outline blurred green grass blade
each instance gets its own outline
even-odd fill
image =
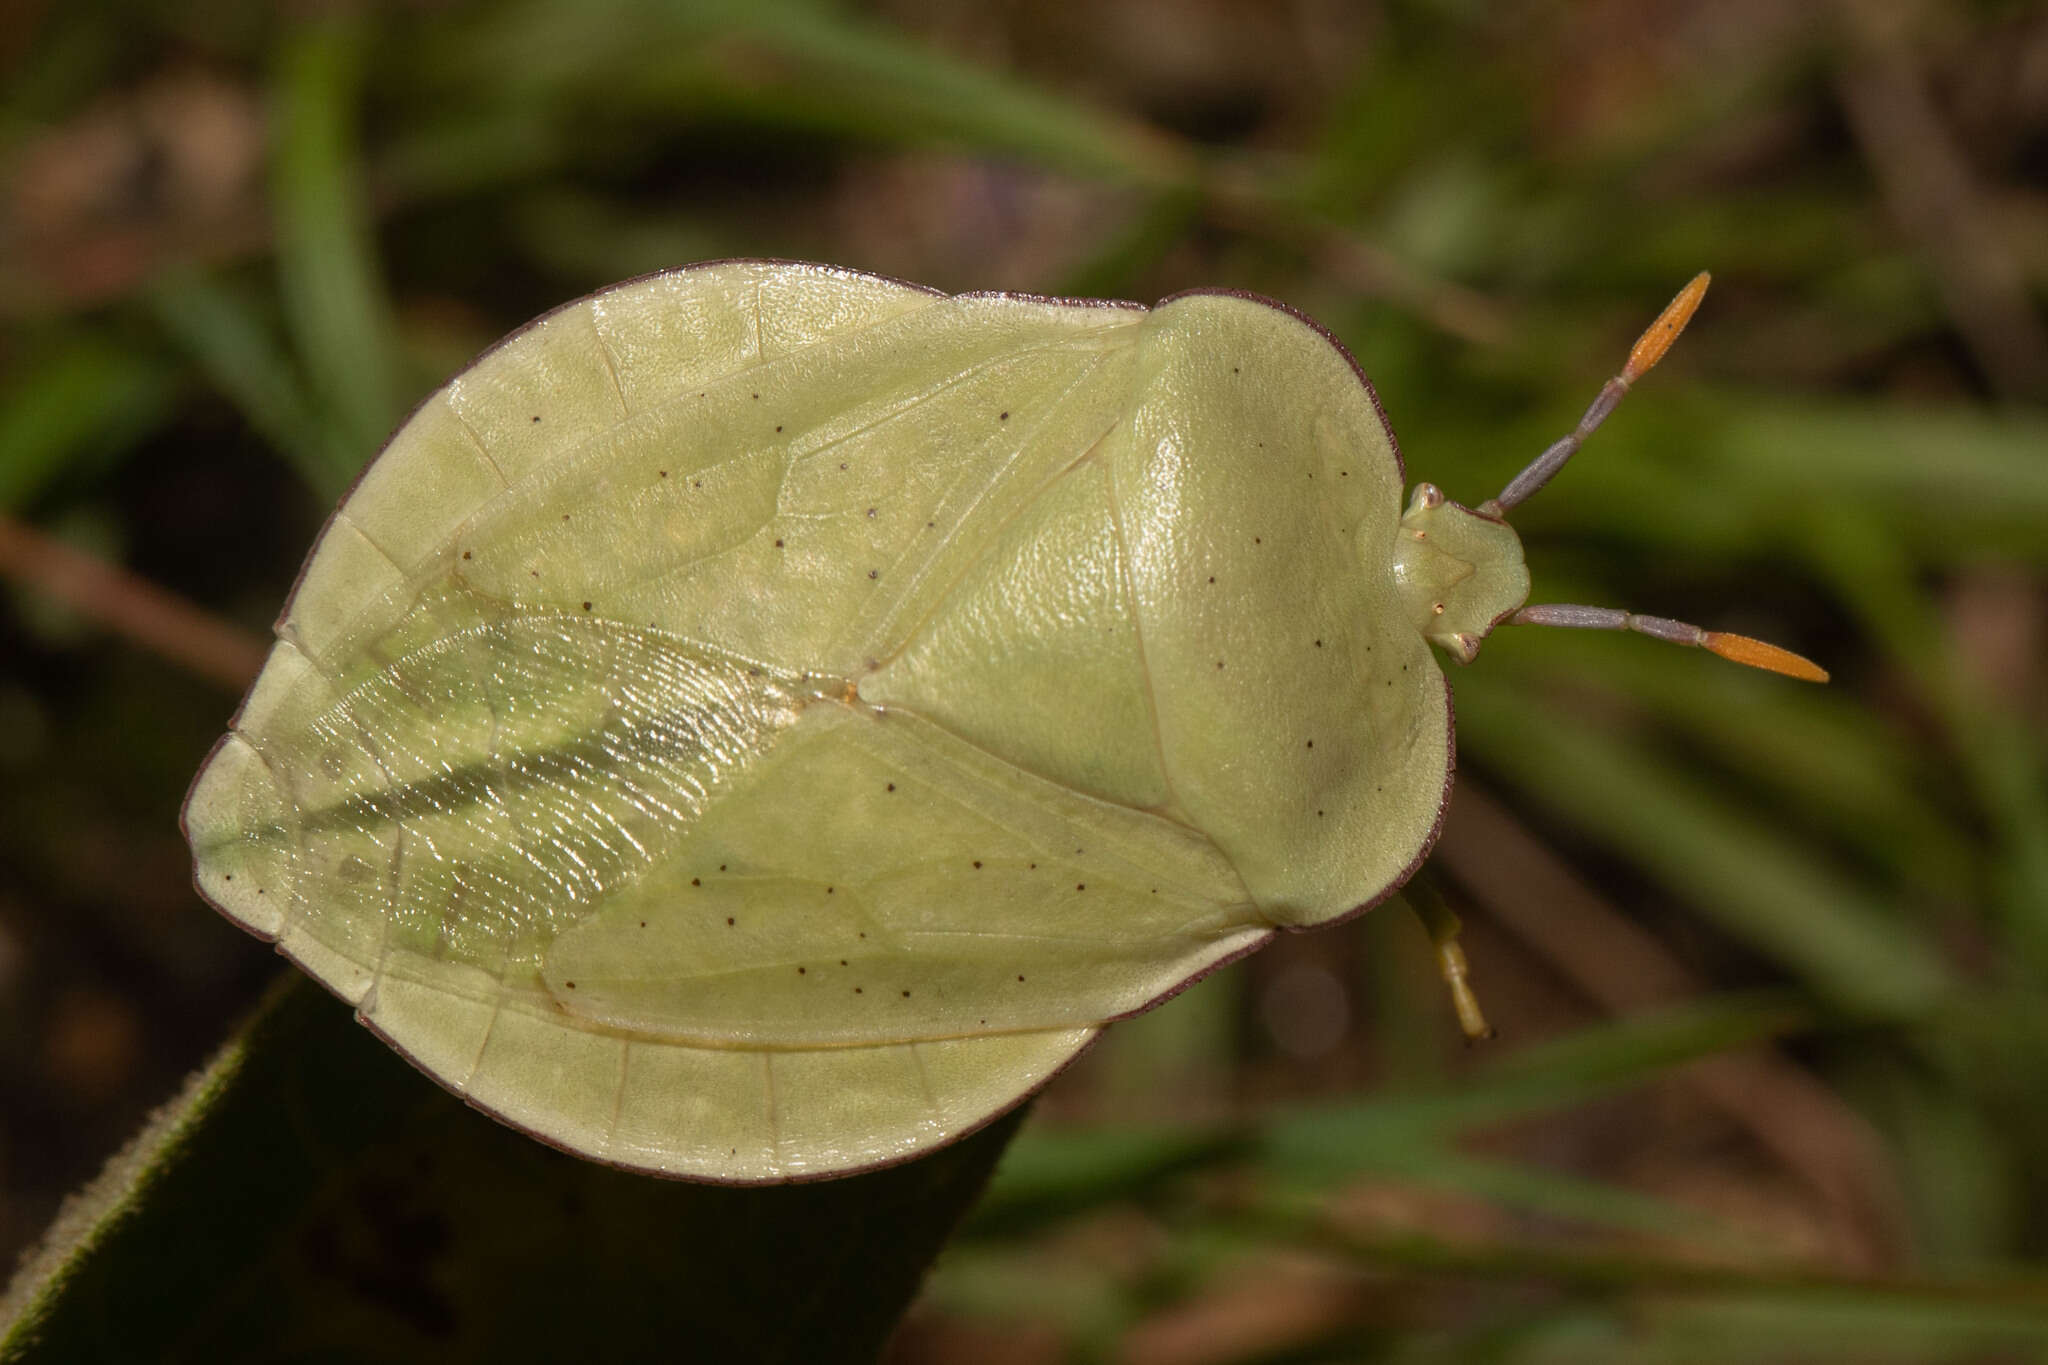
[[[1516,526],[1531,543],[1531,563],[1540,579],[1546,543],[1571,544],[1592,536],[1662,558],[1702,564],[1797,556],[1816,516],[1851,507],[1879,521],[1891,539],[1917,562],[1950,567],[2003,557],[2022,563],[2048,562],[2048,459],[2048,420],[2029,413],[1993,416],[1962,408],[1869,405],[1667,383],[1632,397],[1553,485],[1516,511]],[[1474,501],[1491,493],[1528,458],[1576,421],[1576,387],[1562,374],[1548,382],[1541,407],[1504,421],[1484,407],[1427,414],[1436,460],[1423,468],[1452,495]],[[1558,329],[1532,320],[1528,331],[1543,337]]]
[[[1745,1241],[1735,1227],[1709,1214],[1607,1183],[1518,1163],[1469,1157],[1447,1146],[1419,1145],[1377,1164],[1378,1171],[1424,1187],[1477,1199],[1527,1215],[1564,1220],[1588,1226],[1666,1237],[1680,1237],[1733,1250]]]
[[[1462,1087],[1465,1104],[1499,1113],[1504,1102],[1510,1113],[1536,1107],[1551,1108],[1587,1100],[1697,1060],[1749,1047],[1811,1028],[1818,1021],[1813,1005],[1789,991],[1724,992],[1597,1024],[1512,1052],[1483,1068]]]
[[[81,459],[124,448],[160,421],[168,408],[175,385],[162,364],[99,338],[80,338],[52,348],[51,352],[19,368],[0,390],[0,508],[18,509]]]
[[[394,331],[371,237],[368,191],[358,160],[355,123],[367,53],[367,31],[358,21],[336,16],[296,27],[287,35],[278,59],[276,127],[272,172],[280,285],[288,326],[317,396],[321,417],[334,424],[360,465],[388,435],[400,412]]]
[[[1487,682],[1536,694],[1595,686],[1624,709],[1652,714],[1685,742],[1778,798],[1804,821],[1827,829],[1903,884],[1914,885],[1936,901],[1966,897],[1983,881],[1981,847],[1958,831],[1940,799],[1951,796],[1951,783],[1932,780],[1892,719],[1875,713],[1842,688],[1787,688],[1779,680],[1710,660],[1696,652],[1658,648],[1626,635],[1524,630],[1496,634],[1486,645]],[[1643,604],[1566,574],[1543,572],[1538,576],[1543,600]],[[1739,618],[1705,623],[1773,637],[1774,632]]]
[[[2003,1138],[1976,1095],[1957,1083],[1957,1074],[1929,1075],[1910,1068],[1862,1065],[1851,1068],[1844,1087],[1881,1121],[1892,1138],[1911,1212],[1917,1260],[1950,1273],[1975,1271],[2013,1253],[2026,1198]]]
[[[1966,562],[1992,552],[2021,554],[2037,562],[2048,558],[2048,470],[2048,417],[2027,410],[1998,415],[1965,408],[1786,399],[1738,394],[1725,397],[1731,416],[1717,443],[1728,463],[1788,499],[1846,504],[1884,515],[1887,524],[1921,552],[1946,562]]]
[[[2031,1271],[1994,1271],[1966,1279],[1912,1275],[1856,1275],[1794,1264],[1733,1267],[1678,1259],[1648,1251],[1583,1250],[1539,1242],[1468,1244],[1417,1234],[1386,1236],[1351,1234],[1323,1225],[1292,1229],[1297,1239],[1375,1269],[1485,1281],[1539,1281],[1587,1293],[1626,1291],[1658,1297],[1633,1297],[1629,1304],[1650,1323],[1684,1303],[1697,1309],[1678,1312],[1703,1327],[1725,1313],[1714,1330],[1736,1327],[1696,1360],[1739,1361],[1763,1359],[1867,1359],[1846,1353],[1843,1335],[1819,1355],[1781,1355],[1769,1344],[1769,1331],[1742,1350],[1736,1342],[1754,1328],[1742,1321],[1750,1312],[1778,1320],[1780,1333],[1793,1324],[1812,1330],[1812,1344],[1819,1348],[1829,1330],[1872,1332],[1867,1345],[1882,1345],[1882,1332],[1891,1328],[1926,1330],[1932,1337],[1915,1339],[1915,1350],[1957,1344],[1975,1330],[1994,1340],[2014,1333],[2022,1339],[2048,1343],[2048,1280]]]
[[[1424,1143],[1440,1146],[1461,1134],[1580,1103],[1639,1084],[1674,1067],[1797,1031],[1813,1022],[1812,1009],[1793,997],[1777,991],[1711,997],[1600,1024],[1509,1056],[1450,1089],[1380,1096],[1360,1103],[1284,1112],[1265,1124],[1257,1137],[1259,1155],[1276,1170],[1299,1179],[1337,1179],[1353,1168],[1363,1153],[1396,1158],[1409,1147]]]
[[[970,1235],[1019,1235],[1100,1204],[1144,1198],[1149,1191],[1185,1172],[1228,1160],[1244,1151],[1244,1140],[1225,1125],[1126,1124],[1082,1129],[1036,1128],[1028,1130],[1013,1143],[963,1231]]]
[[[1199,175],[1190,149],[1166,134],[984,65],[957,58],[894,28],[833,6],[784,0],[599,0],[573,8],[536,3],[471,12],[437,36],[428,52],[411,57],[426,80],[459,89],[457,120],[501,153],[532,147],[529,136],[498,143],[493,128],[518,132],[523,110],[551,106],[562,112],[600,100],[609,113],[657,113],[797,129],[898,145],[935,146],[1015,159],[1080,176],[1152,188],[1188,185]],[[413,175],[438,167],[460,176],[462,165],[444,158],[406,155]],[[474,109],[479,100],[492,111],[480,120]]]
[[[1513,1055],[1452,1088],[1381,1095],[1356,1103],[1281,1110],[1249,1131],[1232,1124],[1125,1124],[1104,1128],[1034,1127],[1015,1141],[971,1226],[980,1234],[1014,1233],[1110,1200],[1131,1198],[1193,1169],[1247,1160],[1294,1189],[1313,1189],[1373,1172],[1411,1178],[1528,1207],[1622,1226],[1699,1227],[1669,1206],[1590,1182],[1465,1157],[1454,1147],[1461,1136],[1509,1121],[1563,1108],[1644,1082],[1674,1067],[1793,1032],[1812,1023],[1812,1009],[1784,992],[1761,992],[1699,1000],[1623,1020],[1610,1021]]]
[[[734,31],[755,37],[777,55],[801,64],[779,91],[780,98],[825,115],[845,110],[898,138],[917,141],[936,139],[987,153],[1000,153],[1071,173],[1158,187],[1188,184],[1196,170],[1189,152],[1168,136],[906,38],[895,31],[833,7],[796,0],[745,0],[741,3],[676,0],[683,9],[724,15]]]
[[[346,487],[369,452],[351,447],[338,429],[321,421],[294,362],[255,302],[233,287],[189,272],[168,274],[151,287],[147,299],[158,322],[210,382],[236,407],[248,424],[283,455],[321,498],[333,497]]]
[[[1947,731],[1968,780],[1998,836],[2004,855],[1991,876],[2004,928],[2037,983],[2048,982],[2048,787],[2043,738],[2026,720],[2001,703],[1957,660],[1901,546],[1873,518],[1849,505],[1828,505],[1811,509],[1808,551],[1903,676],[1912,679]]]
[[[2025,412],[1994,416],[1962,408],[1862,404],[1669,384],[1631,398],[1558,480],[1517,513],[1517,524],[1539,533],[1598,534],[1666,556],[1677,552],[1756,556],[1797,554],[1813,517],[1849,507],[1880,521],[1889,537],[1916,560],[1937,565],[1970,564],[1999,555],[2030,563],[2048,562],[2048,458],[2048,419]],[[1451,428],[1456,449],[1468,452],[1484,496],[1516,463],[1572,424],[1566,402],[1505,430],[1461,422]]]
[[[1680,770],[1499,682],[1483,681],[1477,670],[1459,686],[1457,715],[1462,745],[1526,794],[1629,857],[1661,881],[1670,893],[1797,975],[1823,998],[1848,1011],[1906,1018],[1923,1012],[1950,990],[1950,976],[1935,948],[1902,925],[1896,915],[1814,858],[1803,845],[1734,808]]]
[[[1652,1340],[1663,1339],[1677,1361],[1785,1360],[1879,1362],[2042,1360],[2048,1351],[2048,1286],[2034,1280],[2008,1286],[1993,1282],[1981,1286],[1970,1282],[1921,1284],[1880,1283],[1867,1287],[1791,1284],[1750,1293],[1730,1292],[1670,1298],[1651,1311],[1644,1329]]]
[[[292,972],[259,1014],[68,1210],[8,1291],[0,1319],[0,1360],[211,1361],[290,1358],[498,1365],[511,1360],[585,1360],[597,1349],[618,1360],[689,1358],[802,1362],[871,1360],[1021,1117],[1016,1114],[920,1162],[836,1181],[745,1190],[661,1181],[566,1156],[465,1108],[358,1026],[347,1008]]]
[[[2048,994],[2036,989],[1981,990],[1909,1031],[1914,1056],[1932,1067],[1885,1066],[1883,1057],[1857,1057],[1844,1086],[1896,1134],[1924,1254],[1942,1266],[1973,1270],[2006,1255],[2028,1253],[2044,1188],[2036,1135],[2048,1131],[2048,1089],[2041,1084],[2041,1059],[2048,1054]]]

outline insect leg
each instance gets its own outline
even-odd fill
[[[1403,893],[1404,898],[1420,919],[1435,948],[1440,973],[1448,989],[1462,1030],[1468,1042],[1477,1042],[1495,1037],[1495,1031],[1485,1018],[1470,984],[1468,963],[1458,938],[1462,924],[1426,871],[1413,879]]]

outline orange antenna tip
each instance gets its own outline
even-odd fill
[[[1701,302],[1710,282],[1711,274],[1703,271],[1696,275],[1679,293],[1636,342],[1630,353],[1623,375],[1625,380],[1631,382],[1645,374],[1659,362],[1684,329]]]
[[[1723,632],[1706,632],[1701,644],[1711,652],[1736,663],[1782,674],[1797,679],[1819,683],[1828,682],[1830,675],[1822,668],[1800,655],[1772,644],[1749,637]]]

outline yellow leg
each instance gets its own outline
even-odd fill
[[[1405,890],[1405,898],[1418,916],[1434,944],[1440,972],[1449,991],[1460,1026],[1469,1043],[1493,1038],[1496,1032],[1488,1023],[1470,983],[1468,962],[1458,938],[1462,926],[1460,920],[1426,876],[1417,876]]]

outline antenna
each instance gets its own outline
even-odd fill
[[[1634,344],[1623,370],[1604,385],[1573,431],[1552,444],[1514,478],[1498,497],[1481,506],[1480,512],[1500,516],[1535,493],[1555,475],[1618,405],[1632,385],[1662,359],[1700,304],[1711,278],[1706,271],[1693,277]],[[1807,681],[1827,682],[1830,674],[1808,659],[1778,646],[1746,636],[1713,631],[1667,618],[1636,614],[1617,609],[1558,604],[1523,606],[1506,623],[1572,628],[1632,631],[1671,643],[1702,648],[1734,662]]]
[[[1581,447],[1590,434],[1611,414],[1634,383],[1658,363],[1683,330],[1701,302],[1712,277],[1703,270],[1690,281],[1637,340],[1622,371],[1606,383],[1572,432],[1556,441],[1510,481],[1502,493],[1477,509],[1485,514],[1499,516],[1540,490]]]
[[[1505,623],[1638,632],[1670,643],[1703,648],[1734,662],[1807,681],[1827,682],[1830,675],[1816,664],[1793,652],[1755,638],[1724,632],[1717,632],[1667,618],[1635,614],[1617,609],[1558,604],[1541,604],[1521,608]]]

